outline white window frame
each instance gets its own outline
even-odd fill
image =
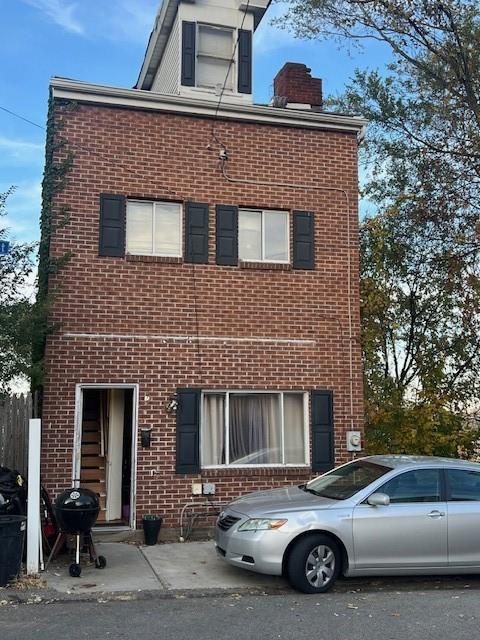
[[[204,397],[211,394],[220,395],[224,395],[225,399],[224,414],[225,436],[225,464],[217,465],[203,465],[201,460],[201,469],[216,469],[249,468],[255,469],[264,468],[309,468],[310,464],[310,444],[309,421],[309,395],[307,391],[289,390],[278,391],[264,390],[249,390],[214,389],[210,390],[202,390],[201,397],[200,449],[202,453],[201,440],[205,423],[204,408]],[[230,429],[229,414],[229,400],[231,395],[254,395],[256,394],[280,396],[282,462],[278,463],[244,464],[230,464],[229,457],[229,433]],[[296,394],[303,397],[303,417],[304,439],[304,463],[285,463],[284,432],[284,394]]]
[[[126,244],[128,256],[129,255],[181,258],[183,255],[183,219],[184,215],[182,203],[177,202],[165,201],[140,200],[138,199],[127,199],[126,222]],[[156,253],[154,250],[155,226],[156,216],[155,214],[156,206],[161,204],[177,205],[179,209],[179,252],[174,254],[168,253]],[[128,207],[129,203],[152,204],[152,251],[148,253],[146,252],[136,252],[132,253],[128,248],[128,241],[129,233],[131,233],[131,222],[129,222]]]
[[[217,25],[201,22],[197,22],[196,31],[195,71],[195,87],[199,89],[210,91],[214,91],[217,85],[210,85],[198,84],[198,58],[201,57],[216,60],[220,60],[229,63],[229,72],[232,82],[232,88],[225,87],[224,92],[235,93],[235,89],[237,81],[236,74],[236,70],[237,66],[234,54],[236,32],[236,28],[221,25]],[[230,57],[215,56],[210,54],[199,53],[200,31],[201,27],[207,27],[216,30],[230,32],[232,37],[232,48]],[[225,80],[225,78],[222,83],[222,87]]]
[[[258,259],[254,259],[242,258],[239,254],[239,260],[242,262],[262,263],[273,264],[290,264],[290,212],[286,210],[263,209],[249,208],[243,207],[239,209],[239,218],[242,212],[259,214],[261,218],[261,247],[262,257]],[[263,257],[265,254],[265,213],[280,213],[285,215],[286,227],[287,260],[268,260]]]

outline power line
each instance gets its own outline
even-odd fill
[[[67,142],[72,147],[84,151],[87,153],[105,160],[112,166],[122,166],[123,170],[137,178],[141,178],[140,174],[126,166],[121,164],[120,161],[115,161],[112,157],[93,150],[87,146],[79,143]],[[42,126],[27,118],[0,105],[0,110],[1,110],[38,128],[46,132],[46,127]],[[159,185],[165,192],[171,195],[177,195],[175,191],[162,185]]]
[[[231,68],[235,61],[235,57],[239,42],[241,29],[243,29],[250,3],[250,0],[248,0],[243,15],[241,25],[237,32],[237,36],[233,51],[223,85],[216,108],[212,124],[211,135],[212,139],[221,147],[226,150],[226,146],[218,137],[215,132],[215,126],[218,119],[218,115],[223,97],[226,87]]]
[[[1,110],[9,114],[34,126],[43,130],[45,130],[45,127],[34,122],[21,115],[6,108],[2,106],[0,106],[0,110]]]

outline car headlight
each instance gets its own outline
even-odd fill
[[[277,519],[257,518],[253,518],[255,519],[250,519],[243,523],[238,529],[238,531],[252,531],[265,530],[278,529],[286,523],[288,519]]]

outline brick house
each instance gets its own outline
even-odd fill
[[[362,430],[362,377],[359,335],[357,146],[365,121],[322,111],[321,84],[304,65],[288,63],[275,78],[275,95],[270,105],[252,104],[252,35],[268,7],[268,0],[223,0],[224,8],[212,11],[211,0],[163,0],[135,88],[125,89],[52,78],[49,129],[52,152],[47,161],[57,166],[72,153],[71,166],[51,202],[50,257],[70,256],[58,273],[49,274],[50,320],[58,328],[46,341],[43,404],[43,481],[54,496],[77,479],[101,494],[101,522],[134,529],[144,513],[161,513],[166,527],[178,527],[180,510],[203,483],[214,483],[216,501],[224,502],[248,491],[298,483],[351,458],[357,445],[346,434]],[[67,210],[68,222],[56,225]]]

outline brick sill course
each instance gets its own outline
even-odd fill
[[[251,467],[245,468],[238,468],[210,469],[202,469],[201,474],[202,479],[210,478],[239,477],[308,477],[312,475],[311,467],[282,467],[262,468],[256,469]]]
[[[240,261],[240,269],[261,270],[288,271],[292,270],[291,264],[277,263],[253,262],[244,261]]]
[[[175,264],[180,264],[184,261],[181,257],[163,256],[150,256],[138,255],[126,254],[124,259],[128,262],[168,263]]]

